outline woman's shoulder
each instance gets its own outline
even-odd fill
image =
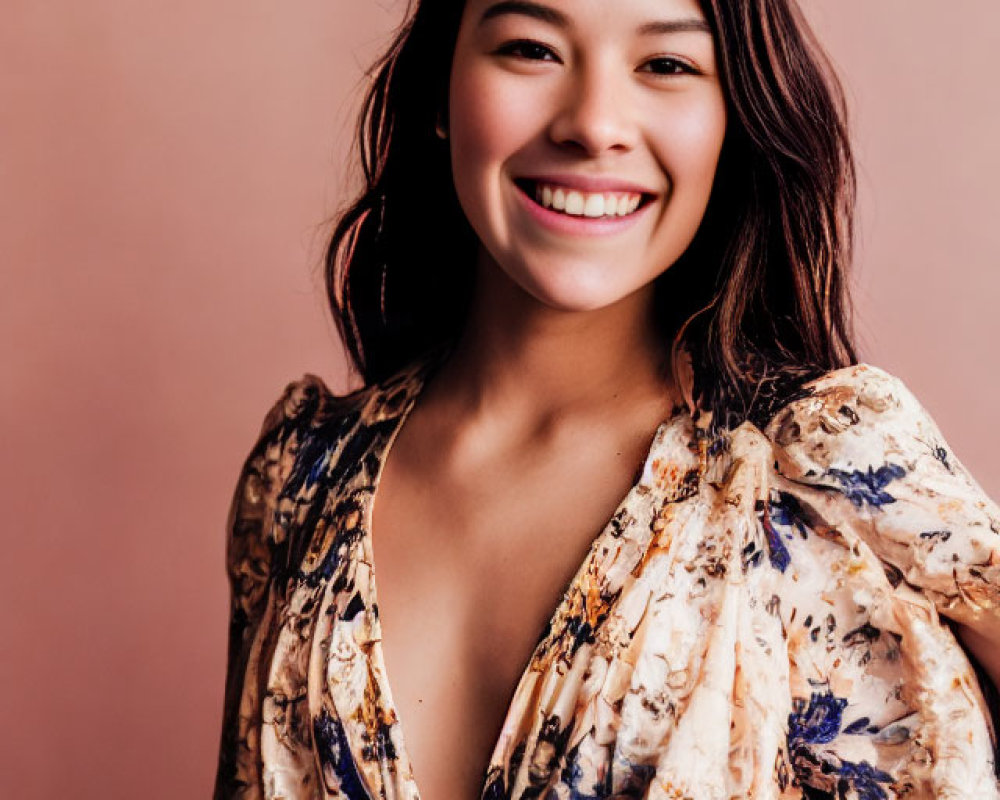
[[[244,465],[237,493],[245,489],[246,499],[254,505],[273,508],[279,495],[307,451],[318,447],[329,448],[338,431],[350,426],[351,420],[357,420],[378,386],[368,385],[340,394],[335,394],[321,377],[309,372],[287,382],[268,407]]]
[[[809,475],[811,470],[823,471],[835,466],[870,464],[882,458],[891,470],[893,461],[914,462],[928,456],[947,466],[951,457],[938,425],[908,385],[898,376],[876,365],[863,362],[827,372],[803,384],[774,414],[764,428],[765,435],[781,448],[790,468],[794,465],[797,473]]]
[[[377,387],[368,385],[340,394],[334,393],[323,379],[317,375],[306,372],[296,379],[289,380],[273,402],[266,414],[261,429],[262,436],[281,434],[297,428],[314,427],[334,417],[348,415],[361,409]]]
[[[417,388],[426,361],[417,360],[384,377],[343,393],[335,393],[321,377],[308,372],[288,382],[266,413],[255,444],[247,460],[251,472],[268,475],[270,484],[276,492],[287,482],[306,457],[334,449],[338,441],[366,428],[366,422],[376,423],[392,416],[394,410]]]
[[[440,351],[435,350],[417,357],[380,378],[372,380],[357,388],[339,394],[332,391],[321,377],[307,372],[297,379],[289,381],[266,415],[261,433],[291,428],[328,428],[331,421],[357,418],[366,414],[374,419],[380,418],[386,413],[383,407],[397,405],[400,399],[412,393],[420,384],[427,371],[439,362]]]
[[[383,383],[369,384],[341,394],[335,394],[321,377],[305,372],[299,378],[288,381],[268,409],[238,478],[228,516],[228,562],[231,578],[239,584],[247,584],[247,574],[256,574],[255,584],[260,585],[263,574],[269,571],[272,550],[286,542],[294,522],[290,507],[295,507],[303,491],[308,495],[318,476],[328,465],[331,453],[338,448],[338,442],[360,428],[359,422],[378,400]],[[257,564],[256,570],[248,570],[247,564]]]
[[[912,584],[930,592],[942,612],[972,620],[979,613],[975,599],[989,598],[990,609],[996,604],[1000,523],[1000,507],[983,489],[953,451],[935,420],[901,378],[875,365],[862,363],[826,373],[802,386],[802,391],[776,413],[763,431],[773,444],[772,455],[777,473],[789,481],[787,488],[809,502],[839,503],[841,518],[860,515],[870,533],[870,544],[883,561],[895,565]]]
[[[830,479],[874,485],[901,477],[904,473],[929,474],[942,467],[946,472],[965,471],[950,450],[938,425],[906,383],[898,376],[876,365],[863,362],[827,372],[807,382],[779,408],[764,428],[764,433],[776,446],[776,460],[783,474],[798,480]]]
[[[829,407],[834,407],[839,400],[858,402],[875,413],[881,413],[888,407],[904,403],[911,404],[916,399],[901,378],[880,367],[870,363],[860,362],[845,367],[829,370],[801,384],[798,389],[789,394],[767,424],[769,430],[785,421],[791,416]],[[846,409],[842,412],[851,418]]]

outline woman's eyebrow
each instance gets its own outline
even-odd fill
[[[562,28],[570,28],[570,20],[564,13],[552,7],[530,0],[500,0],[487,8],[480,17],[479,24],[481,25],[489,20],[505,15],[513,14],[525,16]],[[711,34],[710,25],[703,19],[695,18],[646,22],[636,30],[641,35],[667,34],[679,32],[698,31]]]
[[[491,19],[510,14],[517,14],[540,20],[561,28],[569,27],[569,20],[567,16],[557,9],[529,0],[502,0],[488,7],[483,13],[479,21],[480,25]]]
[[[645,23],[638,28],[638,33],[644,35],[666,34],[680,32],[703,32],[711,35],[711,28],[705,19],[695,18],[682,19],[655,21]]]

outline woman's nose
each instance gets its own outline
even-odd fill
[[[626,86],[606,66],[592,65],[588,68],[568,77],[560,108],[550,127],[550,136],[555,143],[564,146],[575,146],[591,157],[608,150],[632,150],[637,133],[629,111]]]

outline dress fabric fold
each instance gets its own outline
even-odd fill
[[[831,371],[808,383],[761,428],[747,422],[710,439],[700,433],[687,406],[678,406],[658,427],[634,484],[599,532],[554,611],[515,690],[483,780],[482,798],[760,800],[795,798],[1000,798],[995,772],[995,731],[971,662],[944,620],[988,627],[1000,619],[1000,510],[952,453],[933,420],[900,379],[868,363]],[[291,383],[271,410],[239,477],[227,525],[227,566],[232,602],[223,728],[214,797],[219,798],[416,800],[420,796],[385,672],[369,526],[371,504],[387,452],[437,362],[428,357],[378,383],[338,397],[312,374]]]

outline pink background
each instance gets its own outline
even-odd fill
[[[14,0],[5,4],[0,40],[0,414],[3,557],[0,561],[0,688],[3,713],[0,764],[4,796],[21,798],[196,798],[210,795],[219,733],[228,612],[223,560],[225,516],[238,471],[266,411],[287,381],[308,370],[324,376],[335,391],[352,388],[319,292],[319,265],[329,220],[350,185],[344,162],[363,71],[404,7],[402,0],[299,0],[295,3],[102,0]],[[995,102],[1000,9],[993,0],[964,3],[959,19],[929,0],[814,0],[807,6],[845,78],[854,111],[862,195],[857,280],[862,357],[902,377],[936,418],[952,448],[992,496],[1000,498],[1000,462],[993,410],[1000,385],[995,343],[1000,339],[1000,229],[995,188],[1000,177],[1000,113]]]

